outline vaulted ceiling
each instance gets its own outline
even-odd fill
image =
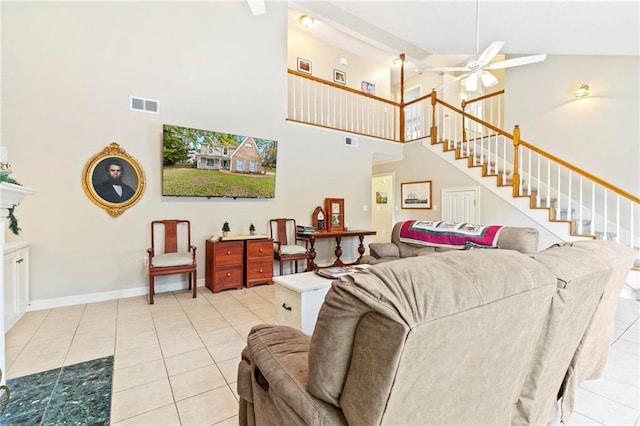
[[[640,0],[614,1],[558,1],[516,0],[504,1],[482,0],[453,0],[445,1],[424,0],[420,1],[304,1],[290,2],[289,25],[297,25],[297,18],[303,12],[316,18],[318,24],[308,30],[312,36],[386,65],[401,52],[419,67],[459,65],[475,54],[478,47],[480,52],[495,40],[506,41],[501,53],[510,56],[544,53],[554,55],[640,55]],[[479,46],[475,45],[477,32],[479,36]]]

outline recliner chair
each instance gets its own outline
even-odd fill
[[[312,338],[291,327],[272,325],[255,326],[250,333],[238,371],[241,425],[265,424],[310,425],[348,424],[365,425],[390,424],[508,424],[514,402],[519,395],[544,318],[556,288],[556,278],[551,272],[527,256],[508,250],[475,250],[451,252],[383,263],[333,282],[320,312]]]

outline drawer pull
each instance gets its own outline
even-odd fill
[[[18,259],[17,258],[16,263],[21,263],[25,260],[22,258]]]
[[[231,253],[231,251],[227,251],[227,255],[230,255]]]
[[[229,277],[231,276],[231,273],[229,272],[227,272],[226,276]]]
[[[259,273],[263,273],[263,269],[259,269]]]
[[[263,252],[263,249],[261,248],[260,247],[259,252]]]
[[[292,309],[292,307],[286,305],[286,303],[283,303],[282,305],[282,309],[283,308],[288,311],[291,311]]]

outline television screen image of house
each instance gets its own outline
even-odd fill
[[[162,195],[169,196],[253,198],[273,198],[275,194],[275,187],[277,155],[277,141],[255,137],[237,135],[164,124],[163,129],[163,152]]]

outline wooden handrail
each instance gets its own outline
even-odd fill
[[[463,108],[467,105],[476,102],[496,96],[500,95],[505,93],[504,89],[499,91],[491,93],[475,98],[467,100],[463,100],[461,103]]]
[[[526,147],[531,150],[575,172],[616,193],[636,203],[640,203],[640,198],[631,194],[630,193],[607,182],[590,173],[559,158],[527,142],[520,139],[519,144]],[[515,145],[515,139],[514,141],[514,147]]]
[[[512,139],[513,135],[508,133],[501,129],[496,127],[491,124],[476,117],[456,107],[441,100],[436,98],[436,102],[458,113],[463,116],[472,120],[496,132],[497,133]]]

